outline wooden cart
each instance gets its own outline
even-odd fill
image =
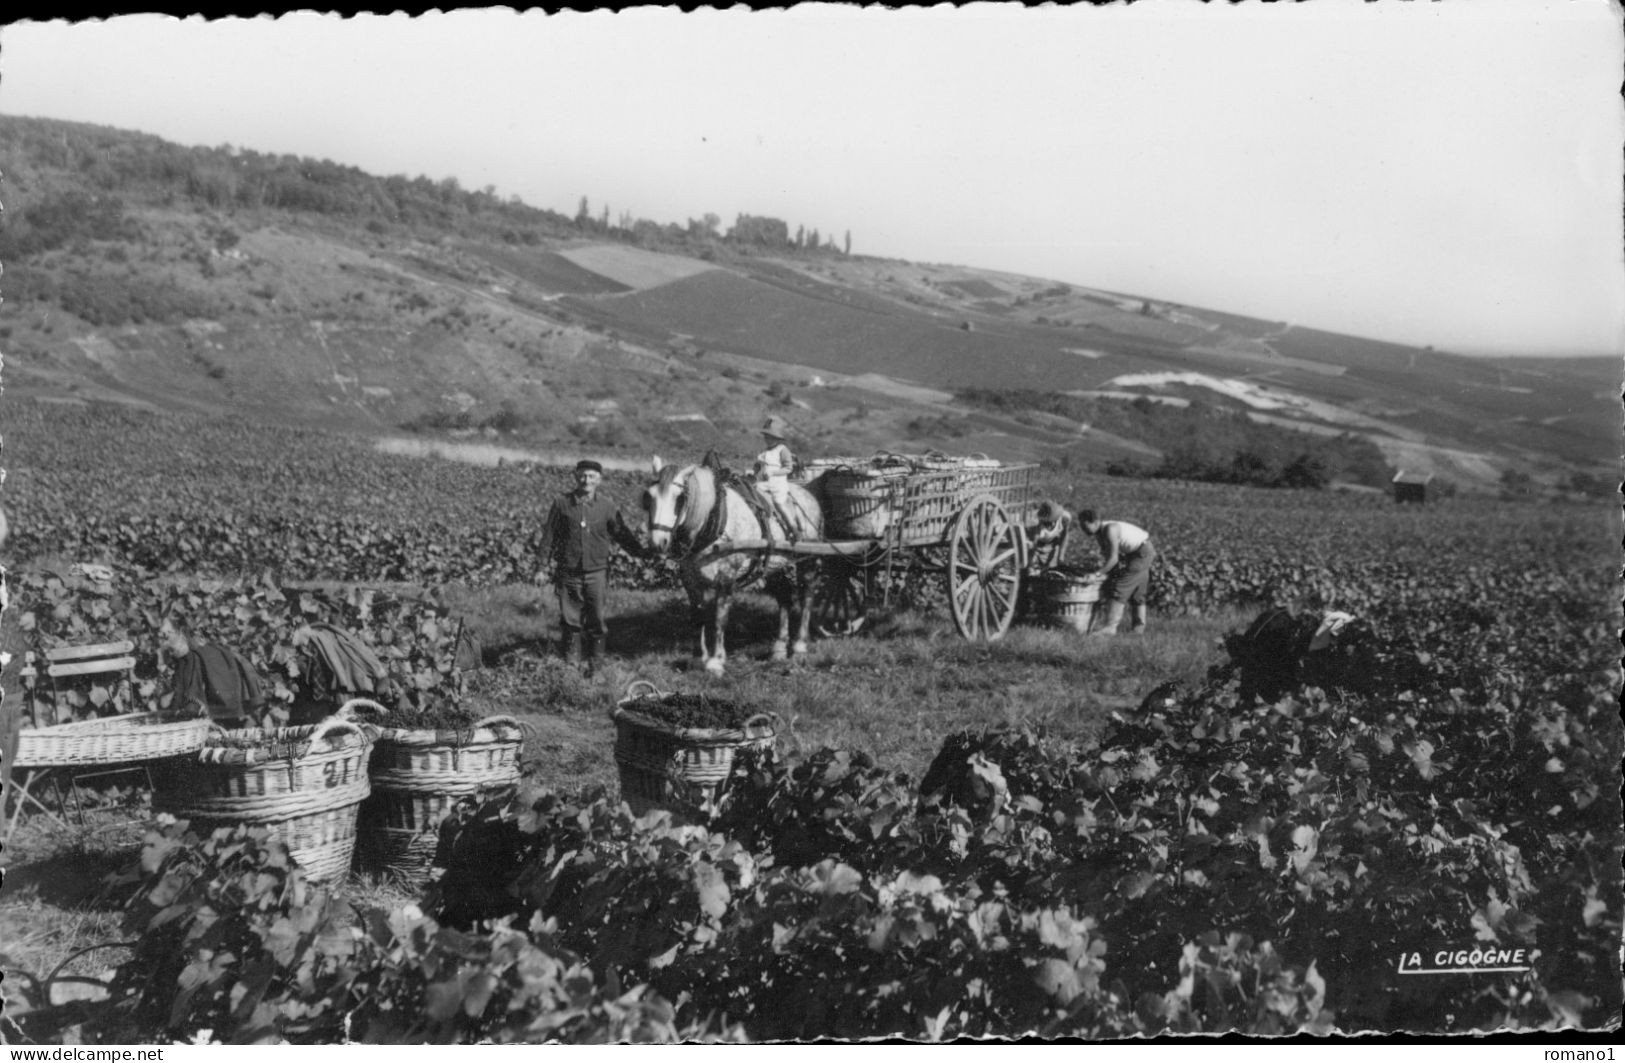
[[[826,634],[848,631],[860,622],[878,576],[889,590],[906,573],[943,578],[955,629],[967,640],[988,642],[1002,637],[1016,617],[1029,554],[1026,529],[1035,517],[1034,464],[916,470],[886,479],[871,498],[881,512],[873,535],[862,538],[837,538],[815,541],[741,540],[717,544],[707,552],[774,551],[832,559],[821,585],[815,622]]]

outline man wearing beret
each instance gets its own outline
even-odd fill
[[[601,657],[607,632],[604,609],[607,592],[607,572],[612,541],[634,557],[642,555],[643,547],[613,501],[599,490],[603,472],[600,462],[582,459],[575,467],[575,489],[557,498],[548,515],[542,534],[543,554],[550,564],[560,611],[560,654],[571,663],[584,656],[586,672],[590,675]]]

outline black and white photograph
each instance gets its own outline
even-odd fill
[[[1622,380],[1625,376],[1625,20],[1615,0],[1142,1],[1104,4],[449,10],[410,14],[5,16],[0,39],[0,1037],[8,1056],[81,1045],[140,1062],[203,1047],[528,1044],[986,1045],[1364,1045],[1421,1037],[1443,1053],[1514,1046],[1519,1060],[1612,1060],[1622,1012]]]

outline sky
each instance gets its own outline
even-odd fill
[[[0,113],[66,119],[149,132],[176,141],[333,159],[374,173],[442,176],[573,215],[582,196],[598,211],[679,223],[705,215],[765,214],[851,240],[853,253],[994,269],[1461,353],[1625,355],[1621,70],[1625,63],[1620,7],[1609,0],[1316,0],[1300,4],[1200,4],[1192,0],[1146,0],[1130,5],[1027,8],[1004,2],[892,10],[812,3],[772,12],[658,9],[552,14],[495,9],[345,19],[308,13],[241,21],[126,15],[98,22],[16,22],[0,27]]]

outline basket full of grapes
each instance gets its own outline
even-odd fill
[[[454,805],[463,800],[489,800],[516,792],[520,784],[523,725],[511,716],[480,717],[454,705],[413,712],[390,708],[366,699],[351,699],[338,715],[359,722],[375,740],[370,766],[371,794],[360,809],[358,854],[365,868],[387,874],[408,886],[419,886],[435,861],[441,824]]]
[[[753,711],[737,702],[707,695],[661,692],[649,681],[635,681],[611,714],[617,730],[614,751],[622,798],[638,816],[657,808],[665,809],[682,819],[703,822],[715,815],[725,803],[729,781],[742,750],[771,757],[775,747],[778,720],[773,714]]]

